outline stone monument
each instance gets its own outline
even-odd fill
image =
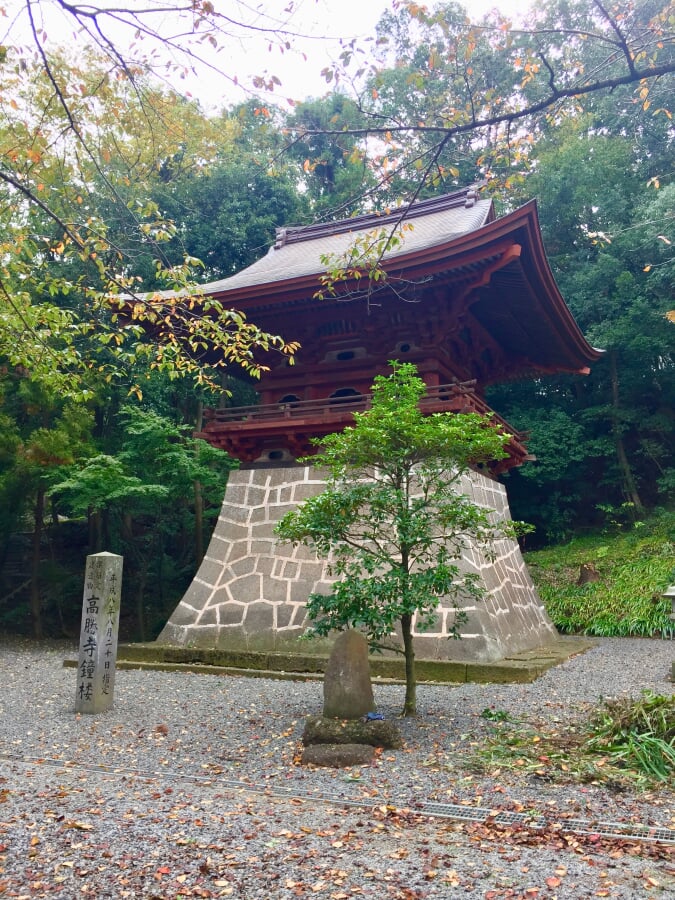
[[[324,675],[324,702],[323,713],[324,717],[347,719],[357,719],[374,710],[375,706],[369,668],[367,639],[360,632],[350,629],[339,634],[335,641]]]
[[[103,552],[88,556],[86,564],[75,704],[76,713],[99,713],[111,708],[113,704],[122,580],[123,556]]]
[[[367,639],[360,632],[350,629],[339,634],[335,641],[324,675],[324,704],[322,717],[310,716],[306,721],[302,739],[304,748],[301,758],[302,764],[337,768],[371,764],[374,758],[374,747],[399,749],[403,746],[400,732],[394,723],[385,721],[382,716],[370,716],[375,707],[369,668]]]

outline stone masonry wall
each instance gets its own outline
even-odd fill
[[[294,465],[289,467],[243,468],[230,474],[222,509],[207,552],[198,573],[157,640],[160,644],[224,649],[281,650],[293,647],[307,627],[305,603],[310,592],[329,591],[332,582],[326,561],[318,560],[307,548],[281,543],[272,530],[280,517],[308,497],[319,493],[324,487],[322,472],[314,467]],[[462,640],[447,639],[455,616],[452,603],[439,603],[435,629],[415,634],[417,658],[487,662],[542,645],[557,635],[534,589],[516,541],[504,539],[496,544],[496,559],[489,562],[479,547],[470,547],[461,564],[479,575],[487,594],[477,604],[464,606],[469,619],[461,630]],[[492,509],[499,518],[510,516],[505,490],[501,484],[476,473],[464,479],[462,490],[478,504]],[[303,648],[303,653],[324,648],[318,640]]]

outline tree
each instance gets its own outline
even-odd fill
[[[303,135],[286,150],[284,156],[297,160],[301,167],[302,191],[307,196],[313,216],[317,219],[343,218],[363,211],[364,195],[377,184],[372,172],[372,162],[364,142],[351,136],[350,130],[363,124],[363,118],[356,104],[342,93],[334,92],[323,98],[310,100],[299,104],[292,115],[287,117],[286,130],[294,135]]]
[[[330,594],[310,594],[307,609],[315,632],[322,635],[349,627],[363,628],[372,643],[381,644],[399,627],[405,660],[406,688],[403,715],[416,714],[416,685],[413,625],[422,630],[430,624],[440,599],[449,600],[456,606],[455,637],[463,620],[461,604],[466,597],[478,598],[482,592],[474,575],[461,572],[458,563],[469,540],[486,545],[512,528],[510,523],[491,521],[489,511],[479,508],[457,491],[460,480],[474,464],[502,458],[508,437],[490,425],[489,420],[476,414],[437,414],[425,417],[418,406],[426,388],[412,364],[392,362],[392,375],[375,378],[371,409],[354,415],[355,425],[316,441],[319,451],[311,463],[328,469],[328,484],[325,490],[282,518],[276,529],[282,539],[312,547],[319,556],[330,558],[336,581]]]
[[[49,587],[45,575],[45,547],[48,543],[45,522],[50,479],[60,467],[71,464],[91,451],[92,416],[84,407],[45,392],[40,385],[22,377],[13,384],[5,384],[0,400],[3,437],[0,453],[0,501],[3,511],[0,521],[0,574],[4,566],[9,549],[11,536],[29,526],[31,535],[30,555],[25,559],[28,566],[27,579],[33,635],[38,639],[43,637],[45,629],[44,614]],[[23,591],[16,591],[8,584],[10,599]]]
[[[542,231],[556,280],[575,318],[592,344],[606,351],[587,377],[557,376],[517,385],[508,384],[490,388],[490,403],[518,427],[532,431],[528,444],[537,461],[508,474],[509,493],[514,514],[536,524],[542,538],[562,540],[573,529],[601,523],[600,511],[615,508],[631,509],[639,520],[645,510],[671,502],[674,482],[672,463],[675,364],[672,326],[666,317],[672,306],[673,245],[675,241],[673,209],[674,185],[665,183],[673,149],[665,134],[653,133],[657,120],[634,104],[612,124],[604,104],[548,130],[531,150],[534,170],[523,183],[522,199],[538,198]]]
[[[183,120],[199,118],[199,107],[165,86],[167,77],[190,74],[198,64],[236,84],[237,77],[210,52],[230,39],[255,32],[283,51],[291,49],[290,21],[251,14],[247,3],[232,3],[222,12],[209,0],[146,5],[67,2],[63,0],[24,0],[10,24],[0,58],[5,102],[0,115],[2,200],[13,210],[13,233],[6,236],[4,260],[13,264],[3,278],[5,304],[12,309],[12,365],[22,365],[20,357],[64,359],[61,375],[81,363],[72,345],[74,333],[101,334],[126,366],[135,353],[153,353],[153,364],[174,375],[204,376],[204,345],[224,346],[223,365],[239,364],[257,374],[256,350],[261,345],[292,356],[296,346],[261,331],[212,299],[205,301],[207,316],[194,316],[192,258],[170,266],[162,245],[176,227],[148,198],[153,192],[142,188],[129,204],[127,185],[142,185],[148,169],[164,171],[186,158]],[[363,170],[369,195],[376,192],[369,166],[359,160],[365,152],[381,183],[383,203],[391,202],[392,173],[405,170],[412,194],[468,171],[466,152],[477,150],[480,170],[489,179],[500,166],[516,174],[539,121],[574,111],[581,99],[628,85],[635,86],[637,101],[665,117],[658,85],[675,71],[674,34],[666,0],[647,0],[608,7],[600,0],[565,0],[532,13],[522,29],[498,15],[473,24],[454,3],[431,11],[409,0],[401,4],[397,53],[406,52],[405,103],[392,103],[381,70],[399,61],[383,52],[388,35],[380,33],[376,52],[367,57],[347,46],[343,58],[367,59],[353,79],[360,97],[357,111],[339,97],[339,116],[316,122],[311,108],[294,122],[295,138],[316,144],[305,157],[322,204],[339,187],[341,202],[355,193],[352,178]],[[43,288],[42,264],[48,256],[61,266],[62,280],[50,275],[49,291],[87,289],[87,315],[45,305],[36,310],[31,288]],[[150,303],[136,280],[133,248],[149,247],[174,301],[158,296]],[[79,40],[77,63],[51,49],[56,19],[65,20]],[[117,292],[135,294],[129,324],[111,315],[109,298]],[[282,82],[275,74],[261,73],[253,81],[258,90],[272,90]],[[133,244],[114,242],[111,220],[124,221]],[[32,210],[51,223],[48,232],[28,227]],[[424,40],[409,52],[401,35],[423,32]],[[105,215],[90,202],[103,194],[111,204]],[[69,267],[72,260],[86,270],[73,285]],[[204,144],[214,143],[214,132],[204,123]],[[143,325],[149,325],[151,351],[142,339]],[[460,149],[464,157],[463,170],[451,160]],[[335,161],[342,169],[335,180]]]
[[[380,178],[386,187],[394,178],[408,182],[408,195],[417,196],[427,182],[446,181],[470,154],[475,162],[474,171],[488,181],[510,184],[521,177],[531,144],[546,123],[575,115],[585,101],[630,85],[634,101],[655,115],[670,117],[664,98],[675,71],[675,38],[671,4],[665,0],[644,0],[607,4],[599,0],[553,0],[530,10],[521,26],[495,10],[477,22],[458,3],[443,3],[433,8],[411,0],[403,0],[397,12],[384,15],[373,47],[346,47],[341,64],[325,72],[327,80],[350,85],[366,77],[366,87],[356,87],[365,124],[359,128],[321,128],[320,134],[344,141],[346,131],[379,148]],[[311,141],[319,132],[310,128],[298,134]]]
[[[214,280],[231,275],[256,261],[275,241],[275,228],[306,219],[307,205],[305,198],[298,189],[298,177],[283,157],[280,165],[274,163],[283,147],[282,117],[262,114],[260,103],[252,101],[224,112],[211,121],[211,127],[227,137],[214,148],[210,159],[201,166],[185,165],[183,159],[166,161],[161,167],[155,184],[151,185],[152,197],[167,216],[176,223],[177,239],[166,245],[165,252],[172,264],[180,265],[185,253],[200,260],[204,267],[199,276],[205,280]]]
[[[142,641],[156,634],[158,621],[164,622],[167,609],[185,587],[185,576],[193,573],[198,552],[190,537],[199,537],[195,524],[206,505],[211,517],[221,501],[222,485],[234,463],[226,454],[203,441],[186,436],[191,429],[181,426],[152,411],[126,405],[120,412],[121,442],[114,455],[103,453],[92,455],[55,473],[50,488],[52,500],[60,512],[89,518],[91,553],[109,548],[125,556],[126,579],[135,612],[136,634]]]
[[[76,63],[61,51],[49,55],[41,45],[34,56],[11,44],[0,59],[5,102],[0,113],[0,189],[2,229],[0,285],[2,327],[0,353],[14,369],[23,369],[57,387],[58,391],[91,396],[91,385],[81,384],[98,371],[91,359],[101,345],[111,349],[105,375],[117,376],[141,357],[173,377],[188,375],[207,381],[204,345],[222,349],[221,365],[236,365],[255,375],[260,371],[255,352],[260,347],[293,353],[293,345],[263,331],[212,299],[206,299],[205,316],[194,316],[194,279],[200,263],[186,253],[165,253],[167,242],[181,243],[175,224],[153,200],[153,188],[170,167],[183,173],[205,166],[219,147],[232,142],[232,130],[220,129],[191,102],[131,66],[110,68],[110,58],[85,47]],[[150,258],[153,284],[139,277]],[[168,288],[171,296],[147,295],[146,288]],[[120,303],[129,315],[120,319]]]

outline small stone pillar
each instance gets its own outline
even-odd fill
[[[99,713],[111,708],[113,703],[121,593],[123,556],[103,552],[88,556],[86,565],[75,708],[78,713]]]
[[[338,634],[326,667],[324,678],[324,703],[323,714],[324,718],[357,719],[374,710],[375,705],[369,668],[369,650],[367,641],[363,634],[352,628]]]
[[[671,602],[672,610],[669,618],[675,623],[675,585],[670,585],[663,594],[663,597],[667,600]],[[671,669],[671,680],[675,683],[675,661],[673,661]]]

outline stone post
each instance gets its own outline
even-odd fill
[[[121,592],[123,556],[103,552],[88,556],[86,565],[75,708],[78,713],[99,713],[112,707],[113,702]]]
[[[670,585],[663,594],[663,597],[671,602],[672,610],[669,618],[675,623],[675,585]],[[673,661],[671,671],[671,680],[675,682],[675,661]]]

